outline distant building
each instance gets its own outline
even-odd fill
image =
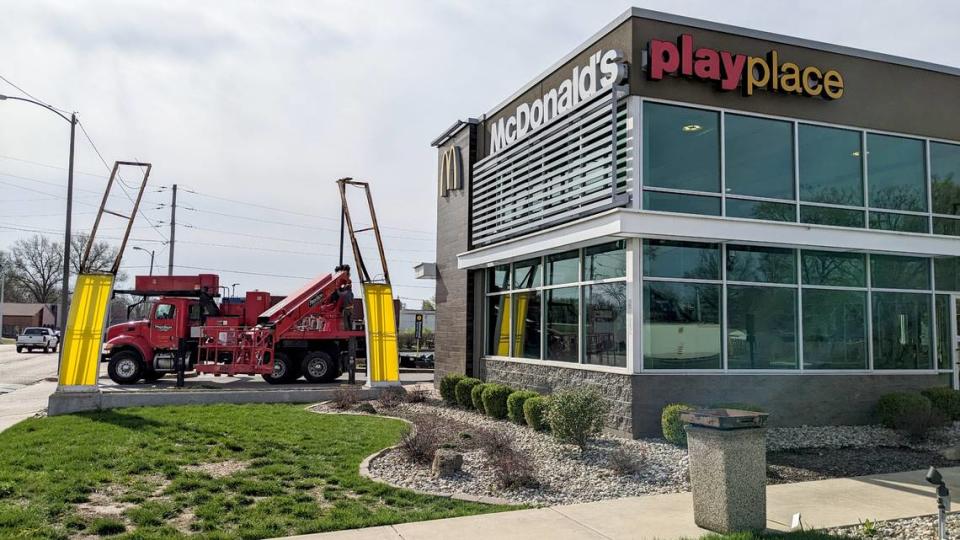
[[[55,326],[56,318],[53,312],[48,305],[37,303],[3,303],[0,312],[3,316],[2,323],[2,336],[13,337],[17,335],[23,328],[34,326]]]

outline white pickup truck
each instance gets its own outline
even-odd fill
[[[41,349],[46,353],[57,350],[59,338],[55,331],[49,328],[35,327],[28,327],[16,338],[16,349],[19,354],[25,351],[31,352],[35,349]]]

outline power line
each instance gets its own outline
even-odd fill
[[[30,160],[3,155],[0,155],[0,159],[4,159],[14,161],[50,168],[67,171],[69,169],[66,167]],[[74,170],[74,174],[79,175],[90,176],[105,179],[110,178],[106,175],[79,171]]]
[[[49,107],[62,113],[71,114],[71,112],[61,108],[56,107],[40,99],[26,91],[8,79],[0,75],[0,80],[2,80],[23,94],[40,103],[45,106]]]

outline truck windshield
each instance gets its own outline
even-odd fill
[[[174,315],[175,310],[173,305],[169,304],[159,304],[156,309],[155,314],[155,319],[159,320],[172,319]]]

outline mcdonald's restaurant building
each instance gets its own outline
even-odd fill
[[[658,432],[661,407],[669,403],[752,403],[769,410],[773,425],[867,423],[880,394],[957,384],[957,318],[960,276],[960,69],[634,8],[626,12],[486,114],[456,123],[433,142],[439,153],[436,378],[454,372],[547,392],[570,387],[595,386],[610,404],[609,428],[634,436]]]

